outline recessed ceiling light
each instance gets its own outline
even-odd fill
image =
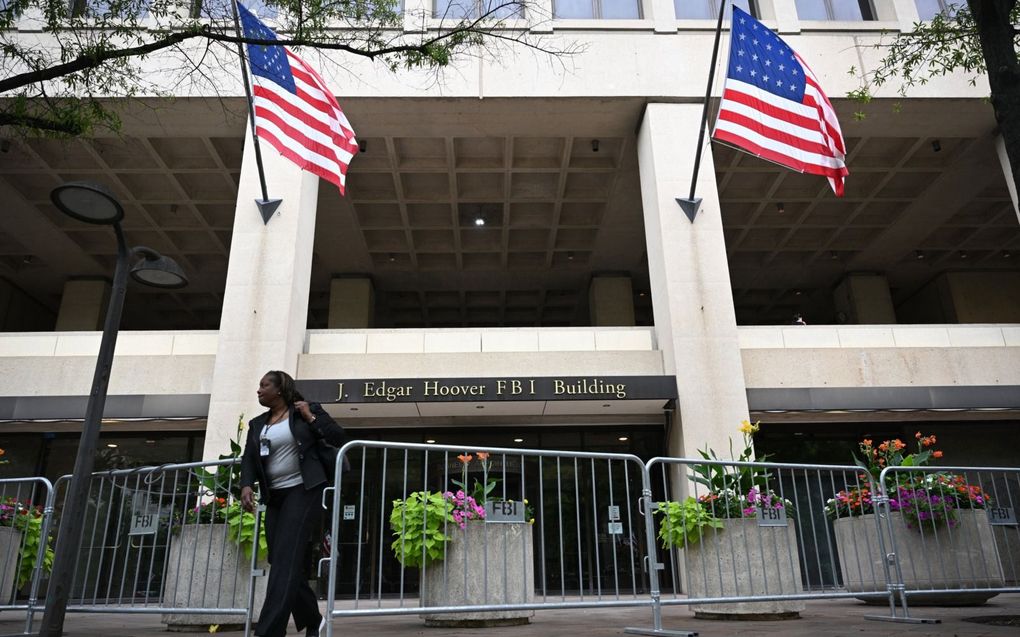
[[[486,407],[483,405],[475,405],[476,409],[483,409]]]
[[[628,437],[626,436],[622,436],[617,439],[622,442],[629,440],[628,439]]]
[[[514,438],[514,442],[516,443],[520,443],[524,442],[524,439],[522,438]]]
[[[606,403],[602,405],[603,408],[607,408],[611,407],[611,405],[610,403]]]
[[[148,444],[155,444],[156,442],[156,440],[149,439],[149,440],[144,441]]]
[[[359,411],[359,408],[357,407],[350,407],[350,411]]]
[[[435,444],[437,440],[433,439],[427,439],[424,441],[428,444]]]
[[[483,226],[487,223],[483,217],[476,217],[474,221],[474,225],[477,226]]]
[[[117,444],[113,443],[108,443],[106,446],[110,448],[117,448],[118,446]]]
[[[784,203],[780,202],[776,204],[776,210],[778,214],[784,214],[785,212],[785,208]]]

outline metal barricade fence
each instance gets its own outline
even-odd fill
[[[648,484],[644,467],[636,455],[355,441],[345,444],[337,458],[337,483],[332,492],[332,523],[328,570],[327,617],[420,614],[433,626],[450,621],[526,622],[535,609],[652,605],[651,592],[657,593],[654,572],[650,586],[642,564],[647,534],[636,503]],[[350,471],[339,472],[345,457],[350,461]],[[351,599],[337,604],[338,592]],[[330,621],[325,635],[333,635]]]
[[[664,573],[661,605],[689,605],[697,617],[723,613],[783,617],[802,611],[805,600],[849,597],[887,599],[893,608],[888,569],[867,556],[886,553],[876,517],[868,514],[875,489],[870,474],[855,466],[812,465],[671,458],[653,458],[646,466],[652,488],[659,501],[648,503],[654,514],[646,520],[657,539],[650,544],[649,561]],[[851,524],[854,542],[847,544],[837,541],[840,526]],[[663,631],[656,616],[655,632],[626,631],[639,634],[692,634],[682,631]],[[852,588],[843,575],[849,567],[859,576]]]
[[[999,593],[1020,592],[1020,535],[1016,513],[1020,500],[1020,469],[976,467],[890,467],[875,482],[859,467],[671,458],[655,458],[643,464],[635,455],[353,441],[337,455],[337,484],[323,493],[323,506],[332,501],[326,556],[318,566],[328,565],[327,617],[420,614],[432,625],[454,620],[523,622],[539,608],[650,607],[654,628],[626,628],[632,634],[687,635],[662,629],[662,606],[689,605],[696,614],[732,613],[780,615],[799,611],[806,600],[854,597],[889,604],[889,615],[868,618],[912,622],[936,621],[910,617],[908,603],[967,603]],[[236,500],[239,469],[235,461],[160,466],[93,474],[69,612],[158,613],[171,625],[242,623],[250,631],[257,589],[265,590],[256,548],[262,543],[259,513],[242,515]],[[49,538],[59,519],[60,490],[69,482],[66,476],[52,485],[43,478],[0,479],[0,610],[26,610],[25,634],[30,634],[41,588]]]
[[[179,464],[95,473],[90,479],[87,510],[82,528],[81,550],[74,573],[67,612],[136,613],[161,614],[170,628],[214,624],[245,624],[246,633],[250,628],[256,585],[264,595],[265,584],[257,563],[261,538],[260,512],[243,513],[238,499],[240,467],[238,461],[226,460]],[[57,493],[70,482],[67,475],[56,481]]]
[[[45,540],[49,535],[54,499],[53,485],[44,477],[0,479],[0,610],[26,610],[25,634],[30,634],[32,629],[33,610],[38,604],[40,584],[44,566],[52,557],[52,552]]]
[[[889,540],[888,560],[893,569],[895,586],[906,621],[928,621],[910,618],[908,602],[924,605],[956,605],[980,603],[999,593],[1020,592],[1020,532],[1016,513],[1020,504],[1020,468],[939,466],[909,467],[896,466],[884,469],[880,474],[881,497],[879,502],[884,520],[884,531]]]

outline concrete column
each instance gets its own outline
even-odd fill
[[[655,33],[677,33],[677,18],[675,9],[672,0],[644,0],[642,3],[643,15],[644,19],[653,21]]]
[[[94,331],[101,330],[111,289],[111,282],[101,279],[84,279],[65,282],[59,308],[55,331]]]
[[[891,11],[894,17],[889,19],[895,19],[899,24],[899,29],[903,32],[909,32],[913,31],[914,25],[921,20],[914,0],[892,0],[891,5]],[[882,14],[880,9],[879,13],[880,19]]]
[[[885,276],[874,274],[848,274],[837,286],[834,292],[834,301],[837,312],[843,313],[848,324],[895,324],[897,321],[888,281]]]
[[[589,298],[590,318],[592,326],[635,326],[632,280],[627,276],[594,276],[591,281],[589,288]]]
[[[780,34],[792,34],[799,33],[801,29],[800,20],[796,7],[795,0],[773,0],[772,4],[774,13],[774,17]]]
[[[1017,187],[1014,181],[1011,167],[1006,150],[1004,140],[1001,135],[996,135],[995,147],[1004,175],[1007,186],[1014,208],[1020,221],[1020,205],[1018,205],[1018,198]]]
[[[331,282],[328,322],[328,329],[364,329],[373,327],[374,309],[374,287],[371,279],[366,276],[335,277]]]
[[[432,13],[432,4],[425,0],[406,0],[404,4],[404,31],[411,33],[422,33],[427,31],[427,25]]]
[[[250,128],[246,137],[220,325],[218,350],[213,376],[208,420],[203,457],[210,460],[228,451],[227,441],[232,437],[240,414],[247,420],[262,412],[255,395],[259,380],[267,370],[278,369],[294,374],[303,346],[306,326],[318,188],[318,177],[299,169],[267,144],[261,145],[269,196],[284,200],[276,214],[265,225],[253,201],[261,196]]]
[[[738,439],[740,422],[748,417],[747,399],[711,149],[706,140],[696,194],[704,200],[693,224],[682,212],[674,198],[688,196],[702,111],[702,104],[648,104],[638,135],[638,158],[655,330],[667,374],[677,374],[678,387],[677,422],[669,431],[668,453],[697,458],[696,450],[709,445],[722,456],[727,454],[729,438]]]

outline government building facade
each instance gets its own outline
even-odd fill
[[[307,398],[322,402],[353,438],[437,444],[624,452],[691,457],[707,446],[724,452],[744,419],[761,422],[755,447],[779,461],[848,463],[859,439],[937,434],[948,464],[1016,467],[1020,420],[1020,226],[1016,194],[982,75],[952,74],[898,94],[896,85],[882,86],[866,106],[845,98],[883,55],[875,46],[943,7],[941,0],[757,0],[738,2],[780,35],[812,69],[841,117],[849,171],[844,198],[836,198],[824,178],[794,172],[706,140],[695,191],[704,201],[692,223],[675,201],[689,194],[712,50],[718,0],[539,0],[550,18],[529,22],[533,35],[574,53],[553,58],[533,49],[506,47],[496,56],[464,56],[438,75],[386,70],[366,60],[309,55],[335,92],[363,147],[349,167],[346,196],[263,146],[268,192],[284,202],[265,224],[253,201],[261,197],[243,90],[237,79],[217,94],[178,87],[175,95],[122,100],[123,131],[67,141],[10,136],[0,152],[0,326],[0,442],[3,477],[70,474],[98,350],[116,249],[112,230],[68,219],[49,201],[52,189],[66,181],[89,180],[109,187],[124,205],[127,241],[168,254],[184,268],[190,285],[174,292],[129,285],[105,413],[97,469],[213,459],[226,451],[239,423],[260,413],[255,391],[267,369],[290,371]],[[431,9],[423,0],[407,0],[407,30],[430,28],[410,16]],[[722,71],[712,86],[712,116],[722,87]],[[724,30],[719,68],[725,68],[728,39]]]

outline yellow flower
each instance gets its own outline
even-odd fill
[[[528,504],[528,500],[526,499],[524,499],[523,502],[526,506]]]
[[[535,519],[533,518],[532,517],[529,521],[529,524],[533,525],[535,523]]]
[[[219,625],[217,624],[213,624],[209,626],[208,632],[211,633],[217,633],[219,629]]]
[[[759,428],[759,422],[752,424],[747,420],[742,420],[740,430],[744,434],[753,434],[758,432]]]

